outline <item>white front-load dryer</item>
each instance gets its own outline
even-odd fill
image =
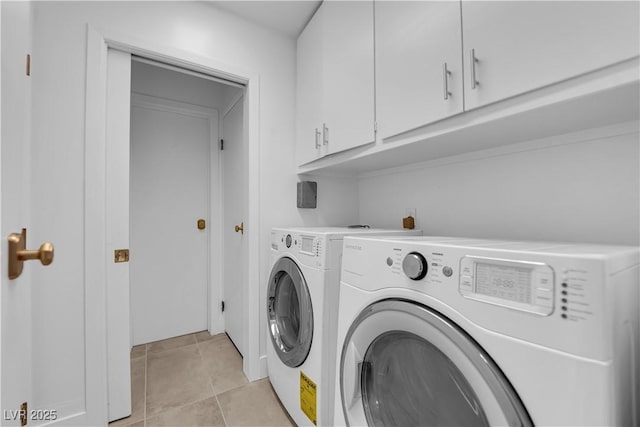
[[[297,425],[333,425],[336,338],[339,282],[343,237],[347,235],[422,235],[420,230],[389,230],[345,227],[341,228],[277,228],[272,230],[271,243],[271,271],[266,291],[268,324],[267,363],[270,380],[281,401]]]
[[[514,426],[638,426],[638,375],[640,371],[638,272],[639,248],[633,247],[472,240],[424,237],[420,238],[345,238],[339,307],[335,425]]]

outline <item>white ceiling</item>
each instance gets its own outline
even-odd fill
[[[322,0],[279,0],[275,1],[265,0],[261,1],[247,0],[228,0],[224,1],[214,0],[211,4],[255,23],[280,32],[290,37],[297,38],[319,6]]]

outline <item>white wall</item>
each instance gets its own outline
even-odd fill
[[[439,235],[490,238],[544,240],[639,245],[640,206],[639,139],[637,122],[615,126],[519,144],[509,147],[468,154],[363,176],[358,183],[360,220],[388,227],[399,226],[407,208],[417,208],[416,225],[428,235]]]
[[[39,200],[46,208],[33,213],[34,222],[49,224],[54,231],[47,239],[60,243],[56,248],[56,271],[46,277],[56,283],[55,293],[41,296],[60,304],[60,317],[42,320],[42,325],[68,330],[70,342],[76,343],[64,352],[82,352],[82,329],[77,327],[83,320],[82,301],[84,278],[81,263],[84,258],[84,234],[82,226],[84,213],[84,125],[87,23],[95,28],[133,35],[138,39],[185,51],[258,74],[260,81],[260,245],[261,249],[260,268],[262,300],[269,271],[270,228],[282,225],[330,225],[324,221],[348,224],[357,220],[356,185],[346,186],[335,180],[319,180],[319,194],[331,195],[335,189],[346,209],[338,212],[327,201],[314,211],[301,214],[296,207],[296,181],[294,157],[295,83],[295,40],[255,25],[218,9],[206,2],[34,2],[33,123],[34,165],[41,175],[49,175],[48,190]],[[67,378],[84,367],[70,363],[68,367],[47,373],[51,382],[63,388]],[[261,315],[261,353],[265,353],[266,337],[265,316]]]

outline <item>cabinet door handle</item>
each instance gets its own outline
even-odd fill
[[[329,132],[328,128],[324,122],[323,124],[323,145],[327,145],[328,144],[329,136]]]
[[[315,148],[317,149],[321,147],[320,142],[320,134],[321,134],[317,127],[316,129],[315,127]]]
[[[479,87],[479,81],[477,80],[476,73],[476,64],[478,60],[475,55],[475,49],[471,49],[470,53],[471,81],[471,88],[475,90],[478,85]]]
[[[450,74],[451,76],[451,71],[449,71],[447,67],[446,61],[443,65],[443,80],[444,96],[444,100],[448,100],[449,98],[452,94],[449,90],[448,85],[448,81]]]

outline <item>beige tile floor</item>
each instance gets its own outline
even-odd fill
[[[131,354],[132,400],[132,413],[129,417],[110,423],[109,427],[196,426],[290,426],[294,425],[275,394],[268,379],[249,383],[242,370],[242,358],[226,334],[212,336],[206,331],[178,337],[134,347]]]

